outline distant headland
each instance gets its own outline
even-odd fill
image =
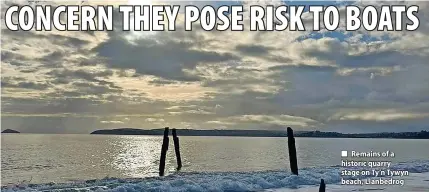
[[[287,135],[286,131],[281,131],[259,130],[207,130],[185,129],[177,129],[178,134],[182,136],[231,136],[254,137],[286,137]],[[98,130],[91,133],[92,134],[99,134],[120,135],[163,135],[164,131],[164,128],[158,129],[146,129],[124,128],[117,128],[119,129]]]
[[[7,130],[4,130],[0,133],[20,133],[20,132],[15,130],[9,129],[5,129]]]
[[[429,131],[413,132],[408,132],[390,133],[386,132],[380,133],[359,133],[349,134],[334,132],[308,131],[295,131],[295,137],[308,137],[331,138],[384,138],[407,139],[429,139]],[[249,137],[287,137],[287,133],[286,130],[282,131],[283,130],[208,130],[186,129],[178,129],[177,131],[179,135],[184,136],[226,136]],[[115,135],[163,135],[164,129],[148,129],[122,128],[115,129],[97,130],[90,134]]]

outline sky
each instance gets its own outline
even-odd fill
[[[324,30],[313,32],[308,27],[306,32],[283,31],[279,32],[261,32],[249,31],[247,24],[243,32],[227,31],[205,31],[197,26],[190,32],[185,32],[180,24],[175,32],[153,32],[121,31],[121,20],[115,20],[115,30],[91,32],[51,31],[9,31],[5,26],[4,17],[6,9],[12,2],[1,1],[1,129],[13,129],[28,133],[87,133],[99,129],[126,127],[150,129],[166,127],[201,129],[242,129],[285,130],[288,126],[296,130],[338,131],[346,133],[369,132],[392,132],[429,130],[429,17],[427,13],[429,2],[391,2],[369,1],[341,3],[340,11],[344,18],[344,6],[348,4],[381,6],[391,4],[419,5],[420,28],[415,31],[382,32],[361,30],[353,32],[344,31],[344,21],[335,33]],[[313,4],[309,2],[284,2],[273,0],[269,1],[241,2],[194,2],[195,5],[249,4]],[[311,14],[303,13],[305,26],[311,26]],[[135,3],[139,1],[117,1],[116,3]],[[99,4],[103,1],[91,1],[87,4]],[[184,16],[180,12],[178,24]],[[13,1],[19,5],[26,1]],[[183,5],[191,2],[175,2]],[[116,6],[114,14],[119,14]],[[48,2],[54,6],[59,3]],[[336,2],[323,2],[329,4]]]

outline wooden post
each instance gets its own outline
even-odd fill
[[[175,150],[176,157],[177,163],[177,170],[180,170],[182,167],[182,163],[181,159],[180,150],[179,138],[177,137],[177,133],[175,128],[173,128],[172,131],[173,138]]]
[[[321,179],[320,188],[319,187],[319,192],[325,192],[326,184],[325,186],[324,179]]]
[[[164,176],[165,163],[167,150],[168,150],[169,142],[168,133],[169,135],[169,129],[167,126],[164,131],[163,141],[161,150],[161,154],[159,168],[159,174],[160,176]]]
[[[296,152],[295,140],[293,135],[293,131],[289,126],[287,129],[288,142],[289,156],[291,172],[296,175],[298,175],[297,155]]]

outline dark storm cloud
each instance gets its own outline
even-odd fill
[[[115,37],[105,43],[103,43],[95,49],[99,54],[99,56],[107,58],[107,66],[122,69],[135,69],[137,73],[158,76],[166,79],[184,81],[196,81],[200,79],[198,77],[183,73],[183,69],[193,69],[198,63],[222,62],[237,59],[236,57],[230,54],[224,54],[215,52],[201,51],[192,49],[192,44],[181,42],[171,41],[165,40],[162,44],[151,38],[138,40],[131,44],[124,39]]]

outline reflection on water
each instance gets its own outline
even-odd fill
[[[2,185],[31,179],[31,183],[63,182],[78,180],[98,179],[106,177],[116,177],[123,178],[157,176],[162,140],[162,136],[124,136],[102,135],[52,135],[21,134],[17,135],[2,135],[1,147]],[[180,137],[183,168],[182,171],[189,172],[212,171],[251,171],[288,169],[287,138],[250,138],[228,137]],[[332,139],[310,138],[296,138],[299,167],[327,166],[340,164],[340,150],[377,151],[389,150],[396,152],[395,162],[423,159],[428,161],[429,155],[428,140],[362,139]],[[166,174],[174,172],[176,165],[173,142],[170,142],[166,163]]]
[[[157,176],[162,137],[152,136],[120,136],[98,135],[51,135],[22,134],[18,135],[2,135],[2,144],[1,148],[2,156],[1,160],[2,170],[2,184],[13,183],[25,180],[31,180],[32,183],[59,182],[110,177],[118,177],[123,178]],[[167,156],[166,169],[167,174],[175,171],[174,146],[170,146]]]
[[[158,172],[157,168],[159,160],[159,150],[161,143],[159,138],[152,137],[146,138],[148,137],[122,136],[115,141],[115,142],[111,144],[113,147],[118,148],[118,153],[114,155],[114,159],[111,163],[112,167],[113,167],[128,177],[132,177],[155,176]]]

